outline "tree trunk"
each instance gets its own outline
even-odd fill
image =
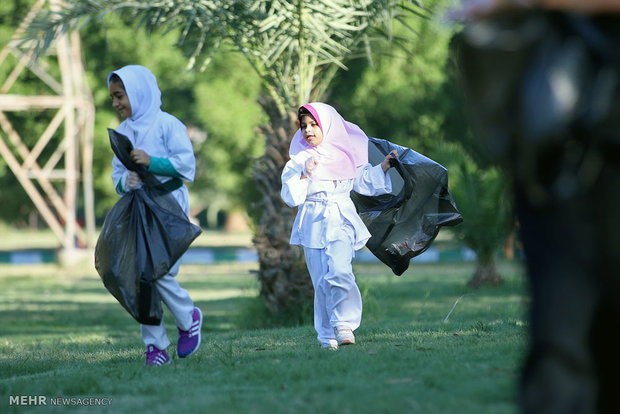
[[[282,169],[288,160],[288,152],[290,140],[297,128],[295,112],[281,116],[269,99],[261,99],[259,102],[269,117],[270,124],[265,126],[266,144],[265,153],[255,161],[252,173],[255,182],[262,195],[257,207],[263,212],[259,222],[255,228],[253,242],[258,252],[259,268],[257,275],[261,285],[260,296],[264,298],[269,309],[274,312],[301,312],[311,306],[313,297],[313,287],[305,264],[302,248],[289,244],[292,226],[297,210],[286,205],[280,197]]]
[[[497,286],[503,283],[503,278],[497,271],[494,258],[491,258],[487,260],[478,260],[477,263],[476,269],[470,280],[468,281],[467,286],[471,288],[478,288],[485,285],[490,286]]]

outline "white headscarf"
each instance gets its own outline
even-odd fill
[[[110,78],[115,73],[122,81],[130,103],[132,112],[130,117],[124,121],[125,127],[132,132],[136,140],[142,138],[155,123],[155,121],[161,111],[161,92],[158,86],[156,78],[148,68],[140,65],[129,65],[112,72],[108,76],[108,88],[110,83]]]

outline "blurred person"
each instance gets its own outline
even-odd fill
[[[453,50],[458,61],[463,87],[473,120],[491,152],[508,170],[513,180],[516,207],[527,264],[531,297],[529,326],[530,334],[529,351],[523,367],[519,404],[524,413],[557,414],[620,413],[620,353],[615,339],[620,325],[620,146],[620,0],[471,0],[450,16],[464,21],[465,29],[456,36]]]

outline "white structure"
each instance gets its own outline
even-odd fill
[[[76,32],[58,37],[49,48],[47,54],[34,61],[32,57],[33,50],[28,44],[17,41],[41,7],[56,7],[58,0],[38,0],[11,39],[0,51],[0,67],[9,68],[0,72],[9,74],[5,79],[0,78],[0,153],[62,246],[64,259],[70,260],[76,256],[76,242],[85,247],[93,247],[95,242],[94,205],[92,170],[94,107],[92,96],[85,77],[79,36]],[[20,111],[53,114],[41,118],[47,125],[34,146],[28,147],[10,121],[8,113]],[[41,94],[29,96],[11,93],[13,87],[25,81],[19,77],[29,74],[29,86],[37,82],[36,89]],[[84,222],[81,226],[76,219],[77,201],[80,181],[82,185],[84,204]]]

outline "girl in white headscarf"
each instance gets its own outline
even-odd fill
[[[155,77],[147,67],[136,65],[130,65],[110,73],[108,77],[108,84],[114,107],[124,119],[116,132],[126,135],[134,145],[130,155],[133,161],[144,166],[172,191],[172,194],[186,214],[189,215],[189,195],[183,181],[193,182],[195,173],[195,159],[192,145],[185,126],[175,117],[161,110],[161,94]],[[179,270],[178,261],[166,275],[156,281],[155,285],[163,301],[174,315],[179,334],[177,352],[179,357],[187,357],[198,349],[201,339],[202,312],[195,306],[187,291],[181,287],[175,277]],[[165,350],[170,344],[162,319],[160,325],[141,325],[141,334],[146,346],[146,364],[158,366],[170,363],[171,359]],[[117,192],[122,195],[139,187],[143,184],[136,172],[130,171],[114,155],[112,176]]]
[[[344,120],[333,107],[323,103],[309,103],[298,109],[298,119],[300,128],[293,137],[289,151],[290,159],[283,169],[281,196],[285,203],[291,207],[299,206],[289,243],[303,247],[307,265],[314,287],[314,322],[318,340],[323,348],[337,349],[339,345],[355,344],[353,331],[360,326],[362,311],[362,300],[351,266],[355,251],[361,249],[370,237],[370,233],[357,213],[349,194],[353,190],[361,194],[372,196],[391,192],[391,182],[387,172],[390,167],[390,159],[398,154],[389,154],[382,163],[374,167],[368,163],[368,138],[358,126]]]

